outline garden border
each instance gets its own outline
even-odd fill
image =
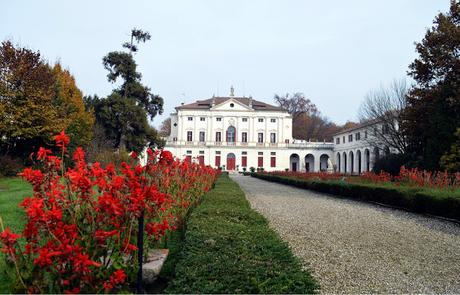
[[[451,197],[449,196],[443,197],[435,196],[416,188],[391,188],[374,185],[370,185],[351,183],[343,183],[320,181],[311,181],[290,177],[256,173],[251,173],[251,177],[259,178],[260,179],[289,185],[303,189],[307,189],[329,194],[338,197],[342,197],[375,204],[396,209],[427,215],[460,224],[460,198]]]

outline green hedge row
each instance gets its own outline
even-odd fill
[[[276,182],[302,188],[349,198],[362,201],[375,202],[396,207],[413,212],[434,215],[455,220],[460,221],[460,198],[452,196],[442,196],[438,194],[432,194],[428,191],[415,188],[401,187],[396,187],[392,188],[369,184],[362,184],[328,181],[311,181],[292,177],[278,176],[266,174],[252,173],[251,176],[265,180]]]
[[[193,210],[186,223],[182,248],[178,254],[174,277],[170,280],[164,293],[216,293],[220,294],[237,293],[277,293],[313,293],[319,287],[308,271],[302,270],[300,262],[292,253],[287,245],[273,230],[269,228],[267,220],[260,214],[251,209],[249,204],[239,186],[226,175],[222,175],[218,180],[214,189],[205,194],[200,205]]]

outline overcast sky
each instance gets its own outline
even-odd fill
[[[356,120],[360,103],[368,91],[406,76],[409,63],[416,57],[414,42],[421,40],[437,13],[447,11],[449,7],[449,0],[399,0],[373,1],[369,0],[329,1],[260,0],[154,1],[35,1],[5,0],[0,5],[0,37],[40,52],[50,63],[58,60],[73,73],[80,88],[86,94],[108,95],[114,86],[106,80],[106,72],[102,65],[102,57],[110,51],[121,50],[121,43],[128,41],[131,28],[136,27],[151,32],[152,40],[140,47],[140,51],[135,57],[143,76],[143,82],[165,98],[165,114],[154,119],[154,125],[158,126],[180,103],[209,98],[214,94],[228,95],[230,86],[234,85],[236,95],[251,95],[256,98],[272,104],[274,94],[302,92],[316,104],[322,113],[340,125],[348,120]]]

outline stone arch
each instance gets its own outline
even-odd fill
[[[357,150],[356,153],[356,164],[357,168],[356,170],[358,174],[361,174],[362,172],[362,155],[361,150]]]
[[[353,151],[350,151],[349,154],[349,171],[347,171],[351,174],[353,174],[355,172],[354,165],[354,155]]]
[[[329,155],[325,154],[322,154],[320,157],[320,162],[319,169],[320,167],[319,171],[327,171],[328,167],[328,165]]]
[[[306,172],[314,172],[315,170],[315,158],[313,154],[307,154],[305,157],[305,162]]]
[[[364,151],[364,171],[370,171],[370,153],[369,149],[366,148]]]
[[[336,157],[336,170],[337,172],[341,172],[341,156],[339,152],[337,152]]]
[[[300,158],[298,154],[294,153],[295,154],[291,154],[290,159],[290,170],[294,172],[299,171],[300,169]]]
[[[384,149],[384,155],[387,156],[391,153],[390,150],[390,149],[387,145]]]

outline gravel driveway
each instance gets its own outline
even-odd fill
[[[299,189],[246,176],[232,175],[232,179],[238,183],[245,193],[252,207],[263,214],[270,222],[270,224],[291,247],[293,251],[312,272],[321,284],[321,292],[326,293],[460,293],[460,225],[401,211],[370,204],[336,198],[325,194]]]

